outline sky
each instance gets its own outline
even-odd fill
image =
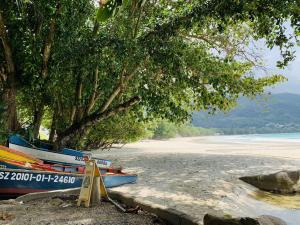
[[[285,69],[281,70],[276,67],[276,61],[280,58],[280,54],[278,49],[270,50],[266,50],[265,49],[263,58],[269,72],[274,73],[278,73],[283,75],[287,77],[288,81],[277,85],[269,90],[273,93],[293,93],[300,94],[300,47],[298,47],[294,50],[296,50],[296,57],[294,61],[290,62],[288,66]]]

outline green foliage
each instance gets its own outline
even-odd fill
[[[109,119],[102,122],[93,127],[88,134],[84,142],[85,148],[90,149],[106,148],[110,148],[112,144],[124,144],[137,141],[141,139],[145,138],[149,136],[149,131],[147,131],[146,124],[142,122],[138,122],[135,117],[129,112],[124,115],[120,115]]]
[[[180,125],[182,126],[178,126],[177,131],[178,129],[178,135],[182,137],[186,137],[201,136],[214,135],[216,132],[216,130],[212,129],[197,127],[190,125]]]
[[[188,124],[180,124],[178,125],[170,122],[164,121],[160,121],[153,130],[153,137],[151,138],[158,139],[165,139],[177,137],[185,137],[202,136],[211,135],[215,134],[215,130],[211,129],[196,127],[193,126]]]
[[[153,139],[163,139],[172,138],[176,137],[177,133],[177,128],[175,124],[167,122],[160,122],[157,127],[154,131]]]
[[[99,8],[93,1],[79,0],[75,1],[65,0],[57,1],[36,0],[32,1],[16,1],[23,3],[18,5],[15,1],[0,1],[0,10],[5,20],[18,76],[19,115],[23,121],[34,122],[34,115],[42,108],[47,127],[54,127],[62,141],[64,137],[68,146],[75,139],[74,143],[85,143],[85,137],[89,146],[93,140],[100,145],[104,143],[133,141],[144,135],[136,120],[144,121],[156,118],[168,119],[174,122],[183,122],[189,119],[193,110],[227,110],[234,107],[239,96],[252,96],[264,93],[265,87],[284,81],[283,76],[277,75],[260,78],[254,77],[250,72],[257,62],[253,62],[245,50],[250,40],[264,38],[270,48],[279,45],[283,58],[280,66],[284,66],[294,57],[292,53],[293,42],[299,33],[299,5],[295,0],[279,1],[257,0],[249,2],[232,0],[212,1],[178,1],[110,0]],[[290,37],[285,30],[285,22],[290,19],[294,34]],[[163,135],[173,135],[172,127],[165,125],[160,132],[167,132]],[[134,117],[127,118],[125,114],[118,114],[130,108],[134,111]],[[0,67],[5,62],[1,44],[0,59]],[[50,49],[49,61],[45,62],[44,51]],[[132,132],[124,133],[125,127],[128,131],[132,125]],[[91,129],[89,136],[85,136],[85,132]],[[55,29],[51,29],[53,23]]]
[[[122,3],[122,0],[108,0],[105,4],[101,5],[97,11],[96,19],[100,22],[104,22],[117,13],[118,10]]]

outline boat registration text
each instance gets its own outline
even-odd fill
[[[46,182],[63,183],[68,183],[72,184],[75,183],[75,177],[69,176],[58,175],[46,174],[37,174],[18,172],[0,172],[0,180],[7,180],[26,181]]]

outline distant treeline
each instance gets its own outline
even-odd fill
[[[216,131],[215,129],[211,129],[205,128],[195,127],[189,124],[176,125],[176,124],[169,122],[165,121],[161,121],[163,122],[158,123],[156,127],[153,130],[151,138],[156,139],[164,139],[178,137],[183,137],[202,136],[213,135],[217,132]]]
[[[132,114],[127,113],[121,117],[117,116],[113,118],[108,119],[105,123],[101,123],[89,132],[85,141],[86,150],[92,149],[105,148],[110,148],[114,144],[124,144],[138,141],[144,139],[165,139],[177,137],[184,137],[197,136],[212,135],[216,133],[215,129],[211,129],[195,127],[188,123],[184,124],[178,124],[170,122],[169,121],[160,119],[148,121],[140,121],[135,118]]]

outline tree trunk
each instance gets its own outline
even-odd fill
[[[9,40],[7,33],[7,27],[5,26],[4,19],[0,10],[0,38],[2,42],[6,64],[6,77],[3,86],[4,88],[2,98],[3,103],[5,107],[5,110],[3,114],[5,130],[11,132],[18,130],[20,126],[17,119],[17,108],[16,97],[17,93],[16,82],[16,72],[13,57],[12,49],[10,45]]]
[[[50,134],[49,136],[49,140],[50,142],[54,142],[55,140],[56,128],[57,112],[56,109],[53,113],[51,128]]]
[[[17,92],[15,86],[8,88],[5,89],[2,97],[5,107],[4,116],[3,114],[5,130],[10,133],[11,132],[13,132],[19,129],[20,128],[20,124],[18,123],[17,114],[16,94]]]
[[[38,138],[40,128],[42,120],[44,113],[44,105],[43,103],[35,110],[34,114],[33,125],[33,138]]]
[[[61,4],[59,0],[56,6],[55,16],[51,19],[49,27],[48,35],[47,35],[43,51],[42,57],[43,63],[41,73],[41,79],[45,80],[47,78],[48,74],[48,66],[51,54],[51,51],[53,43],[55,31],[56,22],[57,18],[60,13],[61,9]],[[45,104],[43,100],[44,95],[41,99],[42,101],[41,105],[38,106],[36,111],[34,112],[33,131],[33,137],[36,138],[38,137],[43,115],[44,115]],[[42,85],[45,86],[45,85],[46,84]]]
[[[72,123],[76,122],[80,120],[82,116],[82,111],[81,106],[82,100],[83,82],[81,75],[82,74],[78,74],[77,78],[76,87],[75,96],[72,110],[71,115],[71,123]]]

